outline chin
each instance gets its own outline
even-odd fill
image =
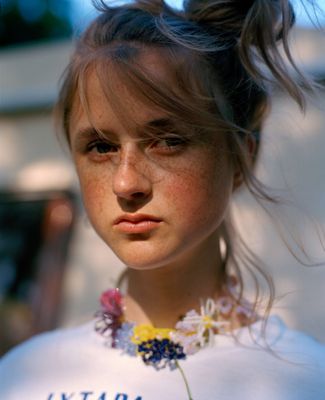
[[[167,265],[171,264],[176,261],[177,257],[173,251],[166,251],[162,252],[161,249],[151,248],[146,248],[145,244],[139,244],[136,248],[133,246],[126,251],[125,249],[121,252],[111,247],[112,250],[115,254],[125,265],[127,267],[134,270],[152,270],[161,268]]]
[[[149,240],[152,238],[142,235],[127,236],[127,240],[116,240],[112,237],[101,237],[105,242],[126,267],[136,270],[149,270],[158,268],[167,263],[171,253],[172,253],[171,249],[166,248],[162,248],[161,243],[155,240]]]
[[[116,254],[119,259],[124,263],[126,267],[135,270],[142,271],[146,271],[158,269],[168,264],[168,260],[163,259],[152,256],[152,257],[146,255],[146,257],[141,256],[137,257],[133,255],[132,257],[122,257],[117,254]]]

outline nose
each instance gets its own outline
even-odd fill
[[[113,191],[117,197],[130,201],[135,200],[142,200],[151,195],[152,190],[152,186],[149,174],[146,170],[146,164],[144,159],[133,154],[129,151],[121,154],[120,162],[116,167],[113,178]]]

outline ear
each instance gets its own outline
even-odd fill
[[[242,185],[243,181],[243,175],[238,164],[238,162],[236,162],[235,169],[233,177],[233,192],[235,191]]]
[[[245,139],[245,145],[244,150],[246,154],[244,154],[244,156],[247,160],[248,167],[251,169],[254,167],[255,159],[256,159],[257,145],[256,139],[251,135],[247,135]],[[242,170],[239,164],[239,161],[237,160],[234,167],[233,184],[233,192],[239,188],[242,184],[244,180],[244,178]]]

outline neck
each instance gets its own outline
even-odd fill
[[[219,251],[215,251],[215,238],[213,238],[214,244],[214,252],[206,251],[207,242],[190,254],[184,259],[153,270],[134,270],[130,269],[128,272],[128,290],[125,299],[126,310],[125,315],[127,320],[137,323],[148,323],[158,327],[173,327],[182,315],[192,309],[198,309],[200,299],[216,298],[220,292],[223,282],[222,259]]]

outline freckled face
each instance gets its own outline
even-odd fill
[[[91,222],[98,234],[127,266],[137,269],[150,269],[187,260],[192,254],[200,257],[200,251],[215,253],[217,247],[218,229],[225,216],[233,186],[233,168],[227,155],[225,139],[222,135],[216,135],[203,141],[199,141],[186,137],[174,127],[163,112],[141,103],[127,91],[123,84],[118,83],[119,100],[124,104],[127,111],[126,119],[137,123],[125,125],[117,116],[104,95],[98,78],[93,74],[88,77],[87,92],[91,122],[88,118],[88,114],[79,103],[73,108],[70,123],[70,137],[71,149],[79,178],[84,204]],[[155,126],[156,137],[148,137],[142,134],[150,126]],[[161,65],[159,56],[152,55],[156,66]],[[104,132],[104,137],[99,137],[93,126]],[[168,74],[160,67],[160,74]]]

